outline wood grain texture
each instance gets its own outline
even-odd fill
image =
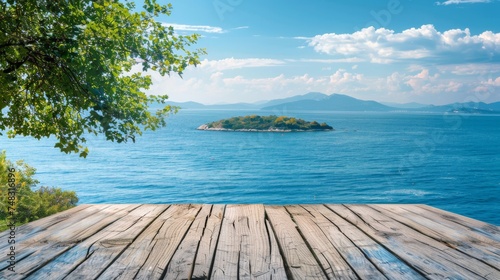
[[[99,279],[160,279],[162,275],[177,247],[183,238],[201,207],[200,205],[171,205],[168,209],[156,218],[118,258],[100,275]]]
[[[22,242],[27,239],[31,238],[50,227],[58,223],[64,222],[64,221],[73,216],[78,212],[88,208],[92,208],[91,212],[96,210],[96,205],[86,205],[79,205],[75,207],[65,211],[28,223],[16,228],[16,235],[19,236],[15,239],[19,242]],[[5,231],[0,234],[0,240],[5,240],[8,236],[10,234],[9,231]],[[10,246],[7,242],[3,243],[0,243],[0,250],[2,251],[6,248]],[[88,210],[85,215],[89,214]]]
[[[447,221],[432,213],[425,213],[421,212],[419,207],[408,207],[397,205],[377,205],[372,207],[399,222],[445,245],[455,249],[477,260],[485,262],[493,267],[500,267],[500,244],[473,231],[469,228],[464,227],[459,224],[451,224]]]
[[[165,278],[168,279],[187,279],[191,278],[191,274],[194,267],[197,250],[198,250],[200,241],[202,238],[206,228],[208,219],[212,210],[212,205],[203,205],[202,208],[198,214],[185,237],[180,244],[168,266]]]
[[[500,279],[499,271],[480,261],[474,259],[446,245],[426,236],[415,230],[365,205],[350,205],[344,206],[338,205],[330,206],[332,210],[356,225],[373,238],[411,265],[426,277],[442,277],[449,276],[453,278],[464,279]]]
[[[203,205],[103,204],[99,205],[81,205],[69,210],[19,227],[16,231],[15,251],[16,255],[15,272],[9,271],[9,243],[0,243],[0,279],[217,279],[438,279],[500,279],[500,227],[424,205],[305,205],[271,206],[258,204],[238,205]],[[0,236],[6,240],[10,233],[6,230]]]
[[[133,209],[139,207],[139,205],[111,205],[103,207],[99,206],[94,207],[95,211],[89,213],[82,219],[74,219],[87,209],[91,212],[92,208],[88,208],[67,219],[67,223],[59,223],[47,228],[48,229],[24,242],[20,242],[16,249],[24,253],[29,252],[30,256],[24,259],[16,265],[16,272],[15,276],[9,276],[9,279],[23,279],[40,268],[46,265],[62,254],[76,245],[122,217],[127,215]],[[4,277],[5,269],[0,272],[0,277]]]
[[[450,221],[452,223],[461,225],[465,227],[494,241],[499,245],[500,239],[500,227],[467,217],[450,212],[439,209],[426,205],[418,205],[418,207],[426,211],[424,214],[433,213],[439,216],[444,220]]]
[[[297,225],[300,232],[303,237],[312,251],[316,259],[318,260],[329,279],[358,279],[357,275],[336,248],[334,239],[338,238],[338,236],[325,235],[325,233],[318,224],[318,220],[325,222],[319,216],[318,219],[302,207],[298,206],[287,206],[286,208]],[[322,224],[323,227],[328,227],[328,225]],[[382,276],[380,273],[376,276]]]
[[[159,215],[169,207],[166,205],[143,205],[133,210],[128,214],[89,238],[83,241],[31,275],[28,279],[40,279],[44,278],[53,279],[62,279],[66,276],[75,279],[87,279],[95,277],[102,273],[125,248],[130,245],[145,228]]]
[[[196,256],[194,267],[192,274],[192,279],[208,279],[214,258],[218,242],[220,230],[221,227],[225,209],[225,205],[213,205],[212,210],[209,217],[208,217],[204,231],[200,241]]]
[[[273,267],[271,245],[269,233],[266,227],[265,218],[265,211],[263,205],[228,205],[226,209],[220,235],[214,262],[212,276],[215,279],[277,279],[276,275],[278,267]]]
[[[313,254],[297,229],[297,226],[291,217],[284,207],[276,206],[267,206],[266,211],[277,240],[280,245],[280,249],[289,272],[294,279],[328,279],[321,267],[318,263]]]
[[[342,218],[324,205],[306,206],[305,208],[311,211],[315,210],[329,221],[319,224],[321,228],[330,233],[329,235],[337,237],[333,241],[336,245],[338,249],[345,257],[361,278],[366,279],[379,279],[373,269],[372,264],[388,279],[424,279],[424,277],[399,258],[357,227],[357,226]],[[317,215],[319,220],[321,221],[321,216]]]

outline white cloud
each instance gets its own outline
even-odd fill
[[[493,79],[490,78],[486,83],[489,85],[492,85],[496,87],[500,87],[500,77],[497,77],[497,78],[493,80]]]
[[[216,71],[220,71],[224,70],[254,67],[264,67],[277,66],[285,64],[285,62],[281,60],[273,59],[251,58],[244,59],[226,58],[227,59],[215,60],[210,60],[206,59],[202,61],[199,67],[202,69],[208,69]]]
[[[488,0],[446,0],[448,1],[440,2],[436,2],[437,5],[446,5],[459,4],[463,4],[480,3],[489,3],[492,1]]]
[[[410,77],[406,82],[407,86],[408,85],[415,91],[421,92],[430,89],[430,84],[437,79],[436,73],[435,76],[431,76],[430,77],[428,69],[424,69],[419,73],[415,75]]]
[[[363,62],[364,60],[360,58],[356,57],[352,57],[348,58],[330,59],[289,59],[286,61],[295,62],[301,62],[320,63],[354,63]]]
[[[500,87],[500,77],[496,77],[495,79],[491,78],[490,78],[487,80],[480,83],[485,86]]]
[[[338,69],[335,73],[330,76],[330,83],[337,85],[342,84],[362,81],[363,75],[354,73],[350,73],[343,69]]]
[[[475,87],[474,91],[477,92],[482,92],[490,94],[498,90],[497,88],[500,88],[500,76],[495,78],[490,78],[486,80],[481,82],[480,84]]]
[[[238,30],[251,28],[248,26],[239,26],[241,27],[232,28],[232,30]]]
[[[324,75],[325,71],[315,74],[305,72],[299,75],[295,75],[284,72],[264,77],[255,77],[248,73],[232,74],[228,71],[219,71],[212,68],[203,69],[191,67],[182,79],[176,76],[164,77],[153,75],[154,83],[149,92],[151,94],[168,94],[173,101],[195,101],[207,104],[221,103],[252,102],[287,97],[314,91],[326,93],[344,93],[358,98],[383,101],[408,102],[412,101],[437,104],[444,104],[462,100],[474,94],[480,94],[485,95],[479,100],[493,102],[498,100],[497,93],[500,88],[500,74],[490,74],[481,79],[476,75],[458,75],[455,67],[428,66],[411,65],[411,67],[383,75],[376,73],[359,73],[357,69],[339,69],[327,70],[330,74]],[[470,65],[472,70],[476,66]]]
[[[391,92],[406,92],[411,90],[412,88],[406,83],[407,77],[403,74],[396,72],[395,72],[385,78],[385,82],[383,78],[379,79],[378,83],[378,87],[380,90],[384,90]]]
[[[223,75],[223,73],[221,72],[216,72],[212,74],[211,73],[210,80],[213,81],[220,81],[222,79]]]
[[[209,26],[203,25],[190,25],[180,24],[164,23],[165,26],[171,26],[173,27],[175,31],[187,31],[194,32],[215,33],[224,33],[227,32],[220,27]]]
[[[350,34],[342,34],[330,33],[316,36],[306,39],[316,52],[337,56],[364,58],[373,63],[390,63],[395,61],[427,59],[451,61],[459,59],[488,59],[492,60],[500,58],[500,33],[494,33],[490,31],[486,31],[478,35],[471,35],[470,29],[454,29],[443,32],[437,31],[434,26],[429,24],[416,28],[411,28],[398,33],[390,29],[369,27]]]
[[[500,64],[476,63],[469,63],[467,64],[461,64],[443,65],[437,66],[437,70],[438,69],[443,72],[449,72],[455,75],[465,76],[470,75],[491,75],[496,73],[500,73]]]

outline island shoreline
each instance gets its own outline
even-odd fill
[[[236,132],[273,132],[277,133],[290,132],[308,132],[329,131],[334,131],[334,129],[310,129],[306,130],[292,129],[286,129],[272,128],[264,130],[254,129],[231,129],[216,127],[207,127],[209,126],[205,124],[198,126],[197,130],[210,131],[215,131]]]

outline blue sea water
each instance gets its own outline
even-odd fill
[[[197,131],[197,127],[204,123],[230,117],[257,113],[265,116],[277,112],[214,110],[193,110],[185,109],[169,118],[167,127],[154,132],[147,132],[134,143],[118,144],[105,141],[101,138],[89,138],[90,155],[85,159],[64,154],[53,148],[54,141],[50,139],[39,141],[29,138],[7,139],[5,135],[0,137],[0,150],[6,150],[10,160],[23,159],[29,164],[37,168],[37,177],[41,184],[76,191],[82,203],[255,203],[278,204],[315,203],[399,203],[426,204],[500,226],[500,115],[470,115],[414,113],[326,112],[286,112],[286,115],[330,124],[337,130],[329,132],[269,133]]]

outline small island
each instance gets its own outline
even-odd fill
[[[270,115],[272,116],[265,116],[252,115],[248,116],[244,116],[234,117],[213,122],[199,126],[198,130],[232,131],[264,132],[278,132],[313,131],[323,131],[334,130],[333,128],[325,123],[319,123],[315,121],[309,122],[304,120],[291,117]]]

